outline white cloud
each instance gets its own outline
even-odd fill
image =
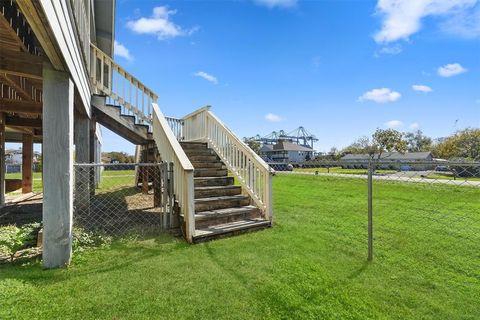
[[[204,79],[215,84],[218,84],[218,81],[216,77],[207,73],[203,71],[199,71],[199,72],[194,73],[194,76],[203,78]]]
[[[269,121],[270,122],[279,122],[283,120],[281,116],[271,113],[269,113],[265,115],[265,120]]]
[[[413,124],[412,122],[409,126],[410,129],[415,130],[419,129],[420,127],[419,123],[415,122]]]
[[[129,51],[124,45],[120,43],[115,40],[114,43],[114,53],[115,55],[123,58],[129,61],[133,61],[133,57]]]
[[[465,68],[458,63],[454,63],[452,64],[448,64],[444,66],[438,68],[437,71],[438,75],[442,77],[449,77],[461,74],[468,71],[469,70]]]
[[[139,34],[153,34],[160,40],[190,35],[199,29],[196,27],[189,29],[184,29],[171,21],[171,16],[176,15],[176,10],[169,10],[168,6],[160,6],[154,8],[151,17],[143,17],[128,22],[127,25],[131,30]]]
[[[431,92],[434,90],[430,87],[425,85],[412,85],[412,89],[415,91],[427,93]]]
[[[442,31],[448,34],[456,35],[460,36],[464,38],[476,38],[480,37],[480,5],[477,5],[476,9],[469,11],[465,10],[459,12],[452,17],[446,20],[441,26]]]
[[[279,7],[284,8],[288,8],[293,7],[297,5],[298,0],[254,0],[255,3],[262,6],[265,6],[269,8]]]
[[[477,0],[378,0],[376,10],[378,15],[382,16],[382,25],[381,30],[374,35],[374,38],[377,43],[387,43],[399,40],[406,40],[421,29],[422,25],[422,19],[429,16],[439,16],[446,19],[456,16],[476,6]]]
[[[395,129],[400,128],[404,126],[404,123],[402,121],[396,120],[392,120],[387,122],[384,124],[387,128]]]
[[[357,100],[361,102],[368,101],[373,101],[379,103],[384,103],[397,101],[401,96],[401,94],[388,88],[381,88],[377,89],[374,89],[370,91],[366,92],[361,96]]]
[[[376,52],[375,56],[377,57],[381,55],[396,55],[400,54],[403,50],[402,46],[399,44],[395,44],[397,45],[389,46],[385,46],[381,48]]]

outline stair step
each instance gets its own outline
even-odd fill
[[[196,187],[195,190],[195,199],[204,198],[223,196],[238,195],[239,193],[240,195],[242,190],[240,186],[228,185],[230,186],[218,186],[200,187]]]
[[[187,155],[190,161],[193,162],[200,162],[198,161],[204,162],[213,161],[211,162],[219,161],[218,157],[215,155]]]
[[[216,153],[213,150],[209,149],[184,149],[185,152],[187,156],[206,156],[215,155],[216,157]]]
[[[222,163],[224,162],[218,161],[203,162],[201,161],[191,161],[191,162],[195,169],[209,169],[207,168],[214,169],[227,169],[227,167]]]
[[[257,207],[250,205],[247,206],[228,208],[198,212],[195,215],[195,225],[197,229],[215,225],[223,224],[237,221],[242,220],[260,218],[261,212]]]
[[[250,204],[250,197],[243,195],[236,195],[232,196],[223,196],[217,197],[203,198],[195,199],[195,212],[214,210],[221,209],[245,206]]]
[[[208,168],[204,169],[198,168],[199,169],[195,169],[194,174],[195,177],[220,177],[227,176],[228,174],[228,170],[224,169]]]
[[[180,142],[181,145],[184,150],[189,150],[194,149],[198,150],[198,149],[202,150],[203,149],[207,149],[208,146],[207,143],[195,142]]]
[[[192,240],[196,243],[210,240],[216,238],[243,233],[266,228],[271,227],[271,222],[267,220],[261,219],[246,219],[229,223],[210,226],[210,227],[196,229]]]
[[[234,183],[234,178],[232,177],[196,177],[198,178],[194,178],[194,186],[197,187],[218,186],[226,186],[233,185]]]

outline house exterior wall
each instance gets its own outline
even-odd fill
[[[91,93],[90,79],[86,62],[81,46],[76,34],[74,22],[70,14],[71,8],[68,1],[59,1],[41,0],[41,5],[44,11],[52,32],[58,45],[59,50],[81,100],[84,109],[87,115],[91,115],[90,99],[92,92]]]
[[[313,152],[303,151],[295,151],[275,150],[270,151],[261,151],[261,157],[273,161],[271,162],[292,163],[301,163],[306,161],[309,156],[311,160],[313,156]]]

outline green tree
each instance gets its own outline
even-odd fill
[[[473,129],[469,128],[457,132],[453,135],[444,139],[434,147],[434,155],[437,157],[447,159],[452,159],[459,158],[471,160],[480,160],[480,129]]]
[[[127,163],[132,163],[135,161],[134,156],[128,154],[124,152],[117,152],[113,151],[115,152],[106,152],[102,153],[102,156],[110,158],[112,162]]]
[[[422,131],[420,130],[416,130],[418,131],[406,133],[405,135],[404,135],[407,142],[407,148],[409,152],[418,152],[431,151],[433,146],[433,142],[431,138],[424,135]]]
[[[377,129],[375,133],[372,136],[372,143],[369,149],[369,153],[372,157],[377,156],[379,160],[384,152],[396,152],[405,153],[407,150],[407,141],[403,139],[403,134],[397,130],[391,129],[384,130],[382,129]]]
[[[364,154],[369,153],[370,140],[368,137],[364,136],[364,137],[359,138],[354,142],[340,151],[340,155],[343,156],[347,154]]]
[[[368,137],[362,137],[358,139],[348,147],[344,148],[341,152],[342,155],[349,154],[368,154],[372,159],[376,157],[380,159],[385,152],[396,152],[405,153],[407,150],[407,141],[403,138],[403,134],[395,130],[391,129],[384,130],[382,129],[377,129],[370,140]]]
[[[260,154],[260,147],[261,149],[260,143],[252,138],[244,138],[244,143],[248,145],[255,153]]]

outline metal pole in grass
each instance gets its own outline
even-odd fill
[[[373,259],[373,178],[374,164],[372,159],[370,159],[368,167],[368,261],[372,261]]]

